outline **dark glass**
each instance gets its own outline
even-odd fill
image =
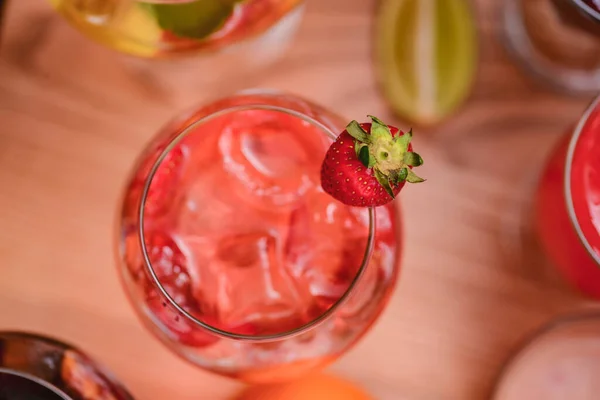
[[[583,6],[586,5],[598,11],[598,9],[593,0],[552,0],[559,13],[560,17],[564,23],[570,26],[587,32],[595,36],[600,37],[600,21],[598,21],[597,17]]]
[[[600,2],[599,2],[596,0],[583,0],[584,3],[595,10],[599,12],[600,12]]]
[[[71,400],[67,395],[61,392],[55,387],[48,384],[34,377],[22,374],[18,372],[10,370],[4,370],[0,369],[0,400]]]
[[[21,332],[0,332],[0,372],[0,400],[65,400],[135,400],[124,387],[107,371],[75,347],[52,338]],[[26,394],[30,392],[30,397],[19,397],[20,393]]]

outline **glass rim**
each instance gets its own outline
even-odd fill
[[[579,139],[583,131],[589,120],[590,115],[597,109],[600,108],[600,94],[591,102],[578,122],[569,141],[566,157],[564,173],[564,194],[567,211],[571,224],[575,230],[579,240],[591,258],[600,269],[600,255],[595,252],[580,225],[575,209],[571,184],[572,166]]]
[[[300,119],[317,127],[331,140],[336,140],[336,135],[326,125],[301,112],[284,107],[271,105],[259,102],[248,103],[224,108],[204,116],[187,125],[177,136],[171,139],[152,166],[145,180],[141,198],[138,208],[139,225],[138,230],[138,237],[146,270],[162,296],[182,315],[198,327],[204,329],[217,336],[228,339],[259,342],[273,341],[295,337],[315,328],[324,322],[340,308],[354,291],[365,272],[371,258],[374,246],[376,222],[374,208],[368,208],[369,223],[367,243],[360,267],[344,294],[328,309],[322,314],[308,322],[294,329],[275,334],[265,335],[256,335],[238,334],[217,328],[199,319],[181,307],[166,290],[155,272],[148,254],[145,237],[145,207],[150,187],[158,169],[167,155],[174,149],[177,144],[191,133],[196,127],[213,119],[234,112],[254,110],[263,110],[280,112]],[[243,96],[245,93],[235,93],[232,97]],[[253,94],[265,94],[259,91],[254,90]],[[265,93],[271,97],[274,93]],[[278,95],[286,95],[279,91]]]
[[[548,335],[559,330],[563,327],[595,320],[600,321],[600,310],[595,308],[588,310],[582,310],[566,313],[556,316],[542,324],[528,333],[522,341],[515,348],[504,362],[497,375],[491,391],[491,400],[499,400],[496,397],[503,383],[517,361],[526,351]]]
[[[571,0],[574,4],[587,13],[588,15],[596,20],[596,22],[600,22],[600,12],[593,8],[587,4],[582,0]]]
[[[74,400],[64,392],[54,385],[36,376],[26,372],[16,370],[10,368],[0,367],[0,376],[5,375],[9,375],[18,377],[34,383],[48,390],[57,396],[64,400]]]

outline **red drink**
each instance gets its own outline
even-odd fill
[[[270,93],[247,93],[218,101],[168,125],[142,156],[128,185],[122,210],[120,230],[123,280],[134,305],[150,330],[179,355],[206,369],[251,381],[275,380],[297,375],[330,361],[348,349],[373,323],[383,308],[396,280],[399,253],[394,208],[390,206],[369,210],[345,206],[324,193],[320,185],[320,167],[326,151],[336,134],[344,129],[346,122],[310,102],[287,95]]]
[[[600,300],[600,121],[600,109],[598,98],[588,110],[573,133],[561,141],[551,157],[542,179],[537,196],[537,228],[544,248],[565,278],[581,291]]]

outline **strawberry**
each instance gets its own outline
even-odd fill
[[[187,259],[173,238],[160,232],[150,232],[146,238],[146,244],[150,261],[155,272],[162,286],[178,305],[207,324],[223,330],[239,334],[252,335],[256,333],[256,326],[247,323],[233,324],[226,326],[219,321],[216,315],[208,313],[203,305],[192,293],[191,280],[187,270]],[[146,304],[154,315],[168,331],[168,335],[173,339],[185,345],[195,347],[204,347],[217,343],[219,337],[198,326],[174,308],[152,283],[148,282],[145,288],[146,296]]]
[[[324,191],[346,205],[361,207],[377,207],[387,204],[395,198],[407,182],[412,183],[417,183],[425,181],[415,174],[411,169],[424,164],[421,156],[411,150],[412,131],[404,133],[396,128],[385,124],[375,117],[369,116],[373,122],[360,124],[356,121],[352,121],[340,135],[327,151],[321,170],[321,183]]]
[[[187,148],[181,145],[176,147],[168,153],[158,167],[149,187],[144,210],[146,218],[151,218],[159,216],[166,212],[174,198],[178,182],[184,171],[184,165],[187,154]],[[155,157],[149,157],[144,160],[127,191],[127,197],[124,208],[124,216],[137,222],[138,210],[146,180],[155,161],[165,148],[161,146],[152,153]]]
[[[153,314],[168,331],[166,332],[169,337],[184,345],[194,347],[205,347],[216,343],[219,339],[219,337],[195,325],[193,321],[189,320],[178,312],[174,307],[167,303],[166,299],[163,299],[157,294],[147,299],[148,306]],[[208,323],[212,323],[211,318],[204,317],[201,319]],[[186,309],[185,305],[179,304]]]
[[[169,236],[160,232],[150,232],[146,238],[146,245],[152,266],[159,280],[164,288],[175,301],[183,308],[191,313],[198,314],[199,306],[192,293],[190,276],[187,271],[187,261],[182,251],[173,239]],[[176,309],[172,307],[154,285],[148,281],[145,288],[147,305],[159,321],[169,330],[169,334],[181,343],[190,346],[202,347],[207,346],[217,341],[218,337],[195,327],[193,322],[187,320],[185,316],[179,314]]]
[[[155,231],[147,234],[146,239],[146,247],[152,267],[158,279],[172,297],[178,302],[188,303],[192,297],[191,281],[189,273],[187,271],[187,261],[185,256],[182,251],[173,238],[166,234],[159,231]]]

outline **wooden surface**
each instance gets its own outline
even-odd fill
[[[44,332],[78,344],[113,370],[138,398],[147,400],[224,399],[239,387],[235,382],[209,375],[179,360],[142,329],[119,286],[113,260],[112,224],[118,197],[132,160],[161,124],[185,108],[244,87],[273,87],[301,94],[352,119],[371,113],[393,120],[375,89],[370,54],[372,0],[311,0],[294,44],[282,61],[260,72],[239,70],[236,76],[218,76],[219,69],[175,76],[173,64],[136,62],[86,40],[54,14],[43,0],[18,0],[9,5],[0,58],[0,327]],[[496,1],[477,1],[477,16],[481,38],[481,64],[472,96],[459,112],[439,127],[416,130],[415,144],[428,161],[421,171],[430,181],[403,193],[401,200],[406,230],[402,280],[387,312],[366,339],[330,369],[363,385],[379,400],[487,399],[498,371],[525,334],[556,315],[588,304],[562,286],[549,270],[538,262],[521,263],[504,250],[522,217],[537,170],[551,145],[579,116],[589,99],[573,99],[551,94],[527,78],[510,61],[495,33]]]

